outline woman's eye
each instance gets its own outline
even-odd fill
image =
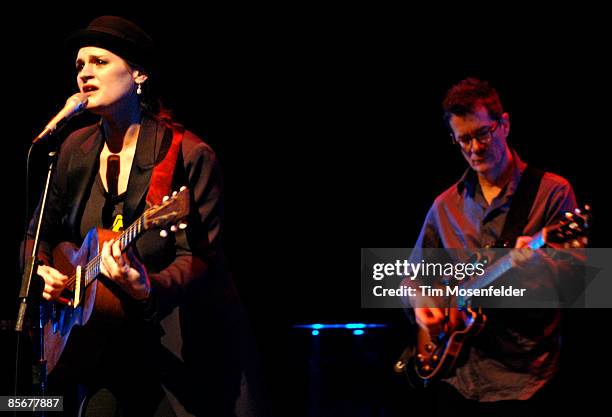
[[[97,59],[96,62],[96,64],[101,65],[105,64],[106,62],[100,59]]]

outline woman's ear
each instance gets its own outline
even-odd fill
[[[137,84],[141,84],[143,83],[148,79],[148,75],[145,73],[139,70],[134,70],[133,74],[134,80]]]

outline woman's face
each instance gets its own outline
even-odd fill
[[[120,107],[132,101],[137,104],[136,92],[137,82],[143,82],[146,76],[130,66],[124,59],[103,48],[87,46],[80,49],[76,59],[77,83],[80,91],[86,94],[88,98],[88,104],[87,109],[98,114],[111,112],[114,106]]]

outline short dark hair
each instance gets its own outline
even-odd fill
[[[452,115],[461,116],[465,116],[466,114],[473,113],[478,105],[484,106],[492,119],[497,120],[501,119],[503,112],[503,108],[497,92],[488,82],[469,77],[454,85],[449,89],[443,102],[444,120],[448,123]]]

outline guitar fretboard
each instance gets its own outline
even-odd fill
[[[506,254],[487,268],[485,274],[477,280],[465,281],[458,285],[462,288],[469,289],[480,289],[488,286],[501,276],[512,268],[512,261],[510,254]],[[542,232],[538,232],[529,243],[528,247],[534,250],[538,249],[544,246],[546,243]]]
[[[116,240],[119,240],[122,252],[124,252],[142,233],[145,229],[145,214],[143,214],[125,230],[121,234]],[[100,267],[101,257],[99,252],[95,257],[91,259],[83,269],[82,273],[84,276],[83,280],[85,288],[86,287],[97,278],[100,273]],[[67,287],[73,290],[76,280],[76,274],[68,279]]]

